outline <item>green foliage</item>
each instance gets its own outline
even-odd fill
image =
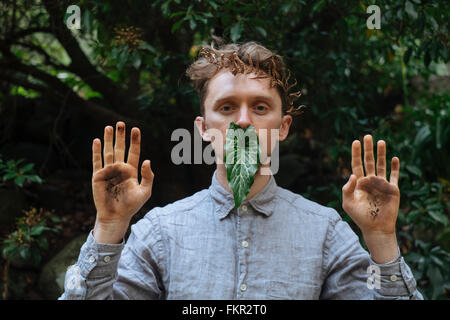
[[[35,182],[41,184],[43,181],[38,175],[33,172],[34,163],[21,164],[24,160],[23,158],[16,160],[9,160],[5,163],[2,158],[0,153],[0,176],[2,177],[2,181],[5,182],[9,180],[13,180],[14,184],[20,187],[23,187],[23,184],[28,181],[31,182]]]
[[[41,262],[42,256],[42,252],[48,250],[48,242],[45,233],[46,231],[59,232],[58,229],[47,226],[50,219],[53,222],[59,222],[59,218],[46,211],[41,208],[38,212],[37,208],[32,208],[24,213],[26,215],[18,219],[16,229],[3,240],[2,245],[3,243],[2,255],[5,260],[12,260],[18,257],[24,260],[29,261],[36,266]]]

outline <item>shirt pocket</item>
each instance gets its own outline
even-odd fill
[[[280,281],[271,280],[267,280],[265,283],[265,289],[267,298],[272,300],[313,300],[318,299],[320,295],[321,287],[316,285],[309,284],[303,283],[296,283]]]

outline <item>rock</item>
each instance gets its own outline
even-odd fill
[[[60,297],[64,291],[64,285],[65,275],[68,267],[77,261],[82,246],[86,241],[89,234],[84,234],[77,237],[70,242],[43,267],[39,281],[39,287],[41,291],[46,299],[56,299]]]

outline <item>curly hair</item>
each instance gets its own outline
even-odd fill
[[[201,112],[203,115],[205,108],[204,104],[208,91],[209,80],[222,68],[228,68],[234,76],[238,73],[248,74],[253,72],[257,75],[253,79],[269,78],[271,87],[276,87],[280,96],[282,103],[282,109],[285,114],[297,115],[303,112],[304,105],[293,107],[293,102],[301,96],[301,92],[288,92],[297,85],[297,81],[294,79],[292,84],[289,84],[291,73],[286,67],[281,56],[274,53],[257,42],[252,41],[241,44],[234,43],[226,44],[220,44],[223,41],[217,37],[212,37],[219,43],[219,48],[215,49],[214,44],[201,46],[197,59],[186,69],[186,75],[192,80],[194,88],[199,95]]]

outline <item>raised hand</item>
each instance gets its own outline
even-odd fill
[[[94,229],[94,235],[97,241],[107,243],[119,241],[124,235],[132,217],[145,203],[151,196],[154,175],[151,169],[149,159],[143,162],[141,168],[142,183],[138,183],[138,172],[141,134],[138,128],[132,128],[127,162],[124,162],[125,152],[125,137],[126,131],[124,122],[117,122],[115,143],[113,148],[113,127],[109,126],[105,127],[103,155],[104,165],[102,165],[101,142],[98,138],[94,139],[92,146],[93,166],[92,186],[95,205],[97,210],[96,225]]]
[[[364,138],[364,166],[366,171],[365,175],[361,159],[361,145],[359,140],[355,140],[352,144],[352,162],[351,164],[353,173],[348,182],[342,187],[343,197],[343,208],[365,235],[371,235],[375,234],[384,235],[395,235],[395,227],[400,201],[400,192],[398,187],[398,183],[400,163],[397,157],[392,158],[391,165],[391,172],[389,182],[386,178],[386,144],[383,140],[379,140],[377,144],[377,163],[375,168],[375,162],[373,150],[372,135],[366,135]]]

